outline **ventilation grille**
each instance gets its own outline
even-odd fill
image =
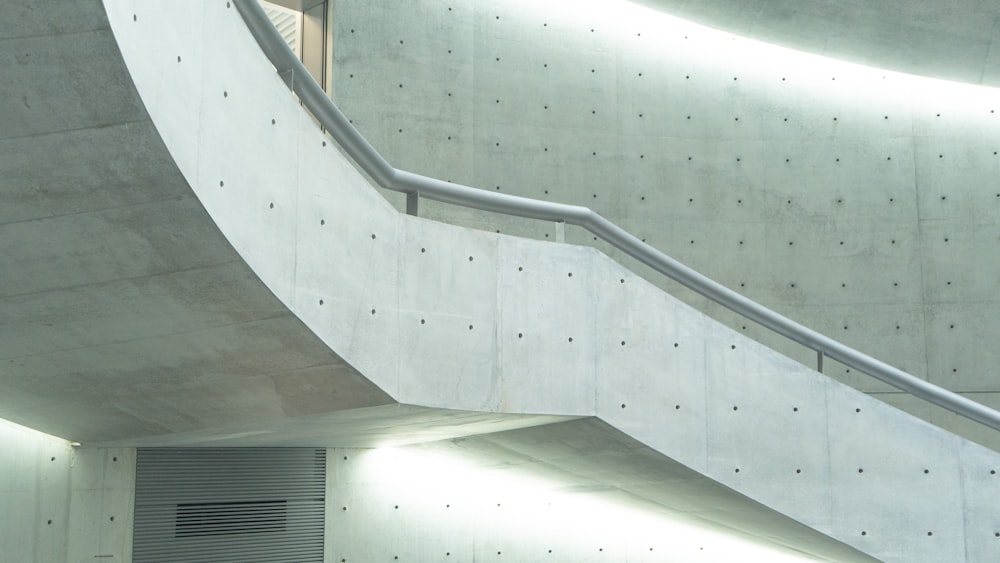
[[[267,501],[243,501],[178,504],[175,519],[175,537],[186,537],[259,533],[264,532],[282,532],[287,530],[287,500],[269,500]]]
[[[324,449],[282,448],[243,448],[193,449],[139,449],[137,455],[133,562],[180,563],[184,562],[255,563],[260,562],[319,563],[323,561],[326,456]]]
[[[301,51],[299,46],[300,26],[302,14],[293,10],[262,1],[260,3],[266,14],[277,29],[282,37],[294,53],[301,58]]]

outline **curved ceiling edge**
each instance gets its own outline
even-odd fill
[[[881,2],[856,2],[843,0],[629,0],[633,3],[692,22],[752,39],[845,61],[903,73],[1000,88],[1000,4],[979,0],[954,0],[950,2],[915,2],[911,0],[885,0]]]

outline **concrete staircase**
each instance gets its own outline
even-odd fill
[[[139,94],[182,173],[224,235],[271,291],[334,351],[399,403],[454,410],[597,418],[680,463],[838,541],[885,561],[991,561],[1000,559],[999,456],[838,383],[728,329],[671,297],[591,248],[554,244],[471,230],[403,215],[394,210],[318,128],[270,67],[235,9],[228,2],[131,2],[105,0],[111,24]]]

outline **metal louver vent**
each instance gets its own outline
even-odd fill
[[[296,55],[301,58],[300,42],[299,39],[301,35],[300,28],[302,14],[293,10],[262,1],[261,6],[282,37]]]
[[[163,449],[138,449],[137,454],[133,562],[138,563],[236,562],[243,563],[321,563],[323,559],[326,449],[289,448]]]
[[[287,530],[287,500],[267,500],[265,501],[239,501],[178,504],[175,521],[175,537],[224,535],[282,531]]]

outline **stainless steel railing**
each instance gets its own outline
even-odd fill
[[[825,358],[830,358],[915,396],[994,429],[1000,430],[1000,412],[907,373],[812,330],[767,308],[714,281],[673,259],[637,238],[587,207],[568,205],[487,191],[434,179],[393,168],[351,124],[287,46],[256,0],[234,0],[236,6],[260,46],[278,73],[303,104],[363,171],[382,187],[408,194],[407,211],[415,213],[419,197],[504,214],[577,225],[673,280],[755,322],[816,352],[819,371]]]

